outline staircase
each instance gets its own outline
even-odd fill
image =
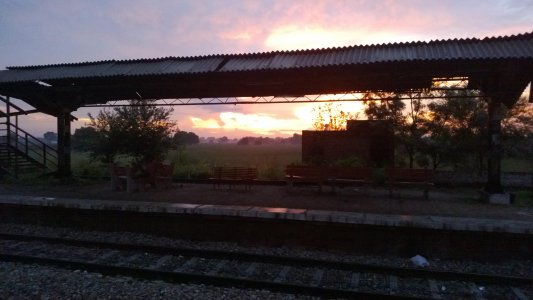
[[[24,111],[7,101],[1,96],[0,101],[6,102],[7,112],[0,110],[0,177],[7,175],[18,179],[19,174],[40,172],[45,173],[56,171],[58,158],[57,150],[25,131],[18,126],[18,116],[20,115],[35,112],[33,111]],[[9,121],[14,117],[16,121],[14,124]],[[11,112],[14,108],[17,112]]]

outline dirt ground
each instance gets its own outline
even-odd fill
[[[331,193],[328,187],[320,194],[315,186],[295,187],[290,193],[285,186],[256,185],[250,190],[245,190],[243,186],[235,186],[230,190],[227,185],[215,190],[211,184],[187,183],[174,183],[171,189],[149,189],[143,192],[128,193],[124,191],[112,191],[109,182],[87,184],[34,185],[28,186],[18,185],[0,184],[0,194],[12,194],[67,198],[164,202],[227,205],[298,208],[388,214],[432,215],[447,216],[523,220],[533,221],[533,207],[510,206],[486,204],[476,200],[478,196],[476,190],[467,190],[435,189],[431,190],[429,200],[423,199],[421,190],[411,190],[402,189],[397,192],[393,198],[389,198],[387,189],[348,187],[336,190],[336,193]]]

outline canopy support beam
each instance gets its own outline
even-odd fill
[[[58,171],[57,175],[61,178],[67,178],[72,176],[71,167],[71,125],[70,110],[64,110],[59,112],[57,116],[57,124],[58,142],[57,146],[58,154]]]
[[[485,191],[490,194],[503,193],[501,182],[501,162],[502,156],[501,133],[501,121],[503,117],[503,104],[496,98],[491,98],[488,102],[488,143],[489,147],[488,168],[488,176]]]

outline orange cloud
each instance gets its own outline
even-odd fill
[[[216,119],[209,119],[205,120],[200,118],[194,117],[190,117],[190,119],[192,123],[192,127],[194,128],[213,129],[220,129],[221,127]]]
[[[280,118],[273,114],[266,114],[262,113],[252,114],[254,113],[247,114],[232,112],[223,112],[219,114],[220,122],[212,118],[208,119],[203,119],[195,117],[191,117],[190,119],[193,124],[193,128],[200,129],[221,129],[224,131],[233,131],[238,130],[247,131],[256,134],[266,135],[285,134],[291,134],[302,130],[308,128],[311,122],[306,118],[301,118],[301,116],[295,116],[292,118]]]

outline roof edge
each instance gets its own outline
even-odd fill
[[[227,54],[215,54],[195,56],[188,56],[178,57],[172,56],[156,58],[147,58],[131,59],[117,60],[113,59],[107,60],[79,62],[75,63],[65,63],[42,65],[12,66],[5,67],[8,70],[19,70],[66,66],[70,67],[92,65],[110,63],[152,62],[168,60],[189,60],[215,58],[241,57],[254,56],[269,56],[279,54],[303,54],[313,52],[318,52],[356,48],[385,47],[407,46],[425,44],[427,45],[432,44],[452,42],[486,42],[510,40],[518,40],[526,38],[533,38],[533,31],[518,34],[494,36],[481,38],[459,38],[424,41],[400,42],[363,45],[356,45],[337,47],[319,48],[292,50],[279,50],[266,52]]]

